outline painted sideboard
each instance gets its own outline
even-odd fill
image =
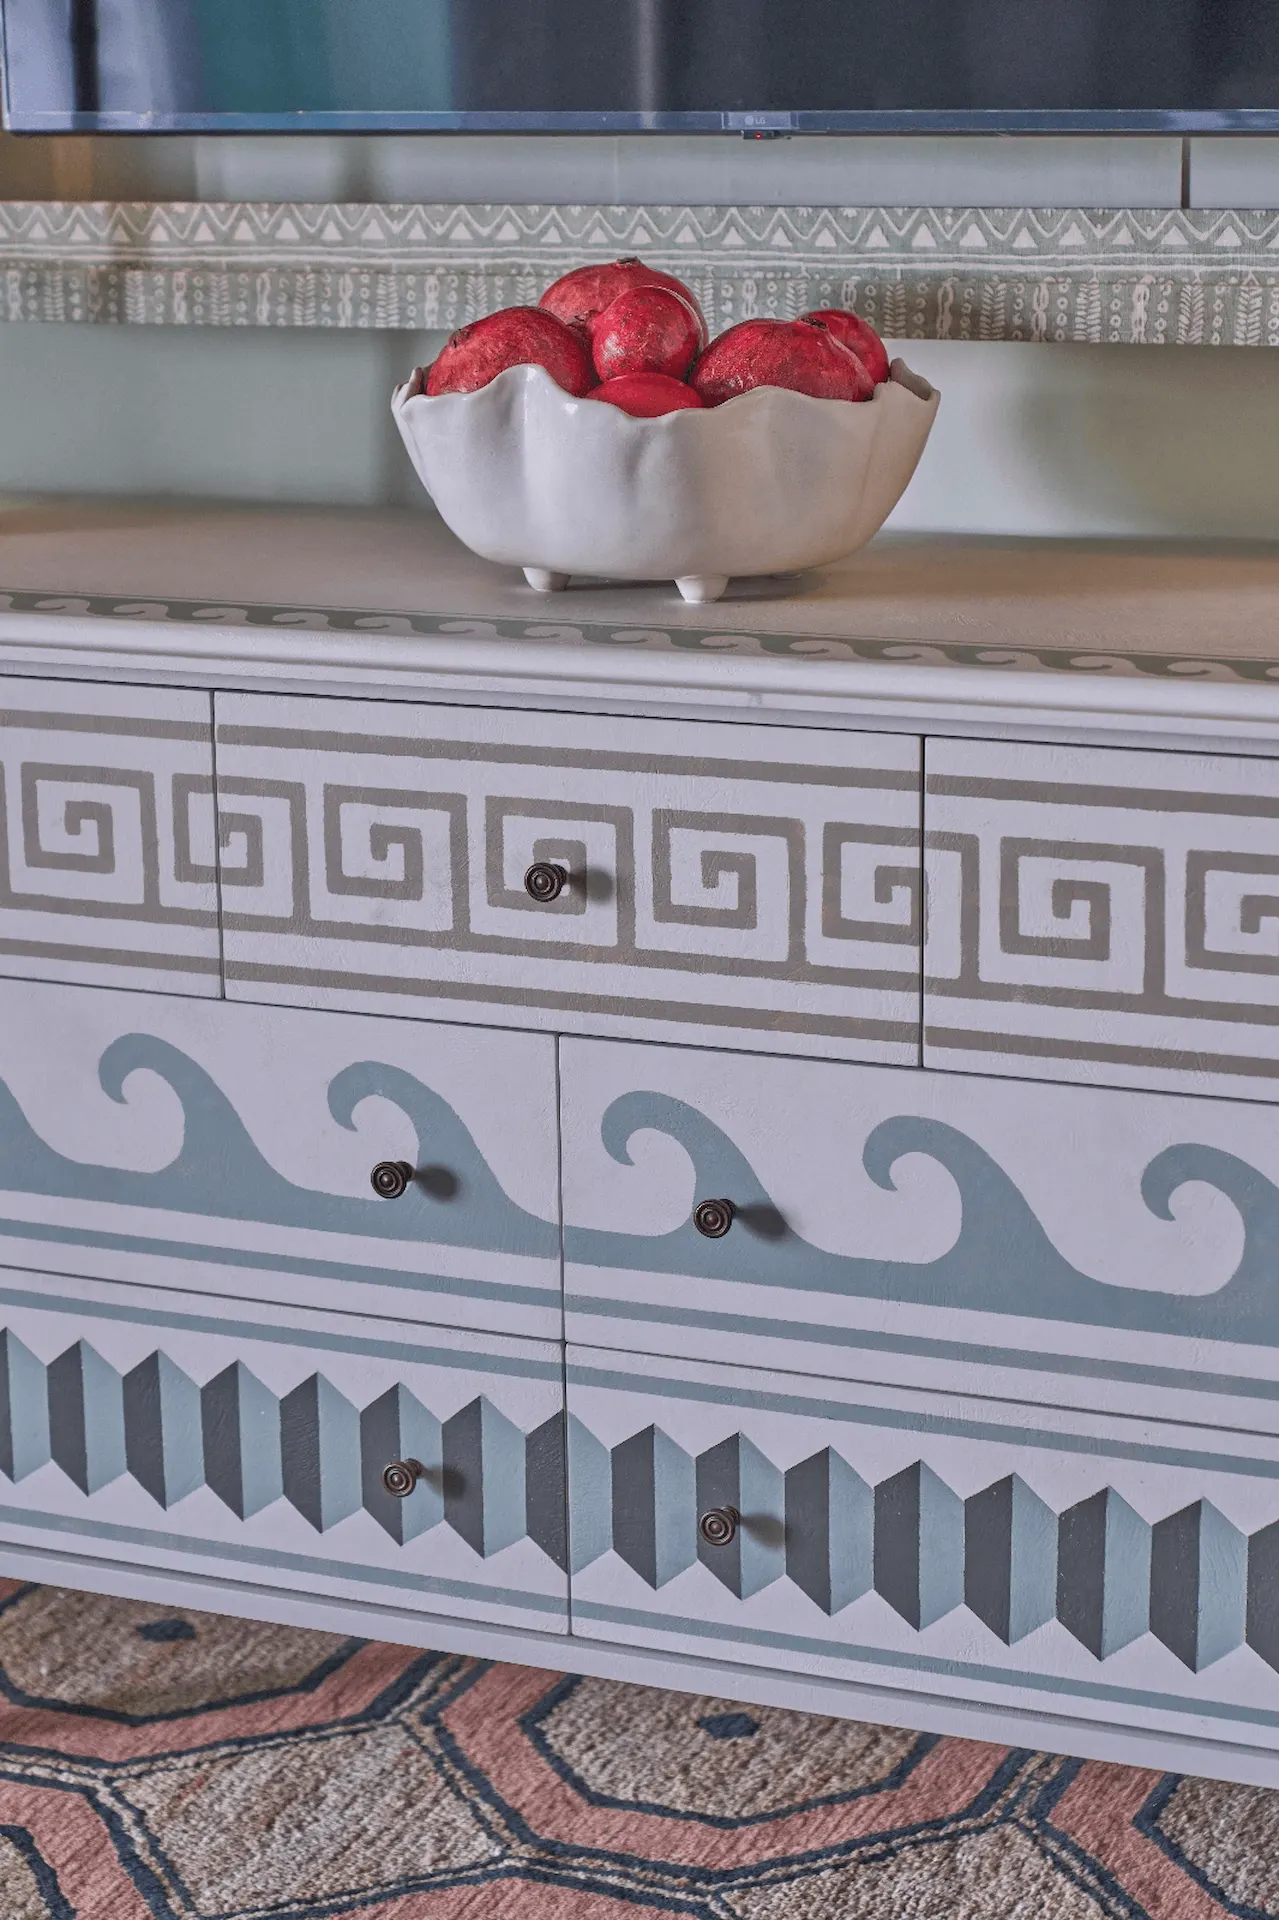
[[[422,518],[62,507],[11,508],[0,532],[0,1570],[706,1692],[1279,1783],[1279,558],[1266,553],[883,541],[849,566],[695,610],[649,588],[578,587],[548,605]]]

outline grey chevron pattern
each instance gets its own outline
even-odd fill
[[[87,1496],[128,1474],[165,1510],[205,1485],[242,1521],[283,1498],[320,1534],[363,1509],[401,1546],[440,1525],[448,1526],[484,1559],[528,1536],[562,1570],[566,1564],[564,1422],[559,1413],[527,1435],[483,1395],[441,1420],[399,1383],[360,1409],[318,1371],[279,1398],[238,1360],[200,1386],[159,1350],[122,1374],[82,1339],[45,1365],[9,1329],[0,1331],[0,1472],[16,1483],[51,1461]],[[414,1458],[425,1469],[411,1495],[401,1500],[385,1492],[381,1473],[389,1461]]]
[[[747,1435],[735,1434],[694,1456],[654,1423],[609,1449],[581,1421],[558,1414],[526,1433],[482,1393],[442,1419],[400,1383],[359,1408],[318,1370],[279,1396],[237,1360],[200,1385],[159,1349],[122,1373],[82,1338],[45,1364],[10,1330],[0,1330],[0,1473],[16,1483],[52,1462],[87,1497],[128,1475],[165,1511],[206,1486],[242,1521],[283,1499],[320,1535],[363,1509],[399,1546],[446,1525],[483,1560],[527,1537],[559,1568],[577,1574],[611,1550],[654,1592],[699,1563],[732,1597],[744,1600],[785,1578],[831,1618],[872,1591],[918,1632],[964,1606],[1009,1647],[1054,1620],[1100,1663],[1149,1632],[1191,1671],[1200,1672],[1244,1644],[1279,1672],[1279,1521],[1247,1536],[1202,1498],[1150,1523],[1109,1486],[1058,1513],[1015,1473],[962,1498],[922,1459],[873,1484],[831,1446],[782,1470]],[[733,1540],[716,1547],[700,1536],[697,1516],[711,1508],[734,1508],[741,1519]],[[381,1478],[387,1462],[408,1457],[425,1469],[406,1500],[388,1495]]]
[[[735,1435],[694,1458],[655,1425],[609,1449],[574,1417],[569,1421],[571,1567],[577,1573],[611,1549],[654,1591],[699,1562],[735,1597],[743,1600],[785,1577],[830,1617],[873,1590],[918,1631],[964,1605],[1009,1647],[1054,1619],[1100,1662],[1150,1631],[1186,1666],[1197,1673],[1244,1644],[1279,1671],[1279,1522],[1246,1537],[1206,1500],[1197,1500],[1151,1525],[1109,1487],[1057,1513],[1014,1473],[962,1499],[922,1460],[873,1486],[829,1446],[782,1472],[745,1436]],[[727,1546],[709,1546],[698,1535],[697,1516],[711,1507],[733,1507],[741,1517],[736,1536]]]

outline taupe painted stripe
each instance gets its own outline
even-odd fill
[[[977,979],[928,978],[925,983],[925,994],[936,998],[1074,1009],[1088,1013],[1111,1011],[1127,1013],[1144,1023],[1163,1017],[1242,1025],[1279,1025],[1279,1004],[1191,999],[1137,989],[1128,993],[1087,988],[1075,989],[1038,984],[1031,986]],[[1203,970],[1209,980],[1214,972],[1238,979],[1248,976],[1233,968]]]
[[[226,981],[316,987],[330,990],[507,1005],[635,1019],[785,1033],[814,1033],[915,1047],[919,1041],[917,1023],[783,1013],[779,1011],[600,996],[559,994],[525,987],[511,988],[399,976],[378,976],[264,965],[228,958],[225,973]]]
[[[1243,1079],[1279,1079],[1279,1062],[1249,1057],[1119,1045],[1071,1038],[1059,1039],[1023,1034],[1004,1034],[974,1030],[958,1030],[927,1025],[924,1032],[924,1046],[961,1051],[983,1052],[1046,1059],[1076,1059],[1194,1074],[1217,1073]]]
[[[217,911],[179,907],[171,907],[88,899],[84,900],[26,893],[8,893],[0,897],[0,910],[7,913],[54,914],[104,919],[116,919],[125,922],[192,927],[214,927],[217,923]]]
[[[311,918],[226,913],[223,932],[265,940],[277,935],[319,942],[363,944],[409,951],[487,954],[529,961],[560,961],[615,969],[624,975],[631,968],[785,982],[791,986],[809,986],[919,995],[919,972],[861,967],[836,967],[787,959],[763,960],[619,944],[604,945],[481,934],[449,928],[439,932]],[[890,943],[895,950],[907,946],[917,956],[920,946],[908,938]]]
[[[918,771],[867,768],[815,767],[798,761],[790,764],[707,758],[696,756],[563,748],[547,744],[524,747],[494,744],[477,739],[440,740],[222,724],[217,727],[217,745],[421,759],[464,759],[493,764],[670,774],[691,778],[715,778],[809,786],[885,789],[915,793],[919,787]],[[691,723],[661,722],[663,726]]]
[[[2,709],[0,713],[0,727],[19,730],[78,733],[124,737],[196,741],[207,746],[211,744],[212,729],[209,722],[188,722],[83,712],[64,713]]]
[[[218,958],[166,953],[146,953],[70,944],[37,942],[0,938],[0,953],[28,959],[69,960],[106,967],[113,966],[181,973],[217,975],[220,971]]]
[[[1272,797],[1193,792],[1182,789],[1139,788],[1082,783],[1042,782],[981,777],[928,774],[924,790],[930,795],[1090,807],[1164,813],[1216,814],[1250,817],[1279,818],[1279,795]]]

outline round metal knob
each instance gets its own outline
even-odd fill
[[[378,1197],[384,1199],[396,1199],[403,1196],[413,1179],[414,1167],[405,1161],[386,1161],[377,1164],[373,1169],[370,1178],[371,1186]]]
[[[703,1542],[712,1547],[729,1546],[736,1537],[741,1517],[737,1510],[730,1506],[711,1509],[699,1516],[698,1531]]]
[[[524,878],[525,889],[530,898],[539,904],[547,904],[556,900],[562,892],[569,878],[567,869],[559,864],[539,860],[529,867]]]
[[[728,1233],[734,1221],[736,1210],[732,1201],[726,1198],[715,1198],[702,1201],[694,1208],[693,1223],[697,1231],[705,1237],[713,1239],[721,1238]]]
[[[383,1470],[381,1478],[385,1492],[398,1499],[408,1498],[425,1471],[421,1463],[413,1458],[392,1461]]]

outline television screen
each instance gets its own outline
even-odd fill
[[[1,0],[7,125],[14,130],[476,129],[613,130],[652,128],[759,131],[958,130],[1194,130],[1279,127],[1279,6],[1272,0],[760,0],[414,0]]]

